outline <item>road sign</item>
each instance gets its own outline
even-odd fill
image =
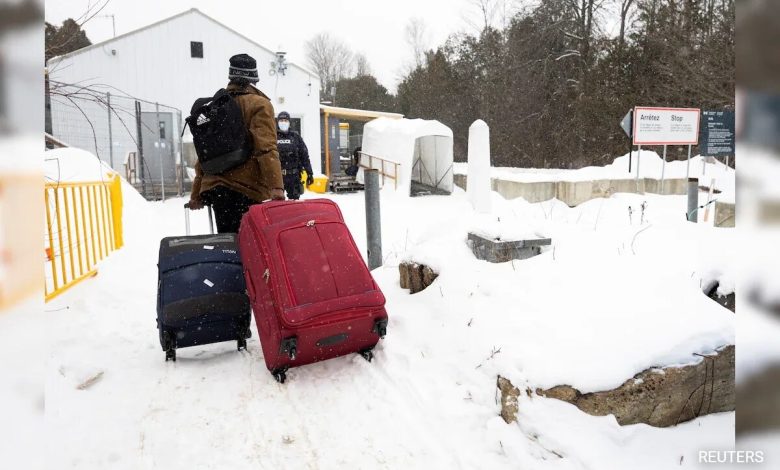
[[[733,157],[735,150],[735,115],[734,111],[702,111],[702,123],[700,133],[700,151],[701,155],[715,157]]]
[[[621,127],[624,131],[626,135],[630,138],[632,137],[632,124],[633,110],[629,110],[622,120],[620,124]]]
[[[633,145],[698,145],[700,110],[695,108],[668,108],[646,107],[636,107],[634,111],[633,126]]]

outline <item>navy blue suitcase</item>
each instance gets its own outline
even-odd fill
[[[211,234],[204,235],[168,237],[161,239],[158,267],[157,323],[160,341],[166,359],[175,361],[177,348],[227,341],[237,341],[239,351],[246,348],[246,339],[250,337],[251,308],[247,295],[241,260],[238,249],[237,235],[232,233],[214,234],[212,221]],[[187,232],[189,235],[189,215],[186,211]],[[209,219],[213,219],[209,206]]]

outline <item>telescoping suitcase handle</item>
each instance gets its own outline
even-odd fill
[[[189,215],[190,209],[191,211],[189,202],[184,204],[186,233],[187,236],[191,235],[190,219]],[[210,234],[215,234],[214,225],[212,208],[210,205],[206,205],[208,212],[209,222]]]

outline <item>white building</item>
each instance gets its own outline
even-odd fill
[[[89,111],[91,123],[99,137],[94,140],[91,129],[84,130],[84,122],[76,123],[81,113],[68,98],[52,95],[52,118],[53,134],[71,144],[98,151],[103,160],[109,161],[109,148],[115,169],[122,171],[124,156],[135,148],[133,138],[121,139],[122,135],[134,131],[136,124],[133,109],[127,109],[132,100],[122,99],[123,94],[147,101],[143,106],[144,123],[149,116],[149,129],[154,128],[155,102],[181,109],[183,118],[188,115],[193,102],[199,97],[208,96],[227,84],[229,57],[239,53],[247,53],[256,59],[260,81],[256,86],[271,98],[276,114],[283,109],[291,114],[294,128],[298,127],[307,145],[315,173],[320,173],[320,120],[319,97],[320,82],[316,73],[289,62],[282,74],[273,63],[278,63],[277,53],[255,42],[193,8],[185,12],[103,42],[52,59],[47,63],[51,82],[74,84],[112,93],[112,105],[122,106],[127,119],[120,122],[120,116],[112,117],[112,145],[108,146],[106,107],[97,118],[95,110]],[[177,147],[179,125],[175,114],[169,114],[169,122],[159,116],[161,135],[170,140],[170,152],[160,153],[165,158],[154,159],[155,148],[144,150],[150,173],[158,175],[163,171],[173,171],[173,162],[178,159]],[[165,142],[153,142],[159,147],[166,148]],[[185,133],[184,142],[192,139]],[[167,125],[172,131],[162,132]]]

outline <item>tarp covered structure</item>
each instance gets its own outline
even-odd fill
[[[380,180],[385,188],[389,185],[407,196],[415,192],[438,194],[450,194],[453,189],[453,134],[450,128],[435,120],[378,118],[364,125],[360,169],[357,176],[358,182],[363,183],[363,172],[365,168],[373,168],[380,171]]]

